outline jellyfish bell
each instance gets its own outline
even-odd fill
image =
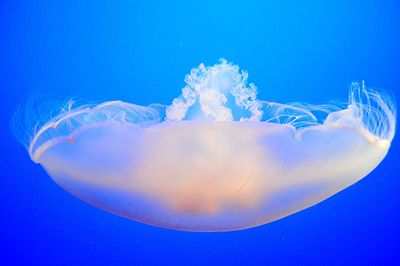
[[[41,164],[54,181],[70,193],[95,206],[113,213],[152,225],[180,230],[197,231],[227,231],[248,228],[274,221],[316,204],[363,178],[382,161],[388,150],[395,131],[395,105],[388,95],[377,92],[357,83],[352,84],[347,105],[332,105],[282,104],[257,100],[257,90],[255,84],[247,84],[247,73],[239,70],[237,66],[222,59],[219,64],[207,67],[202,64],[186,76],[182,94],[173,100],[170,106],[155,104],[145,107],[118,101],[75,107],[71,103],[58,114],[35,129],[26,144],[33,162]]]

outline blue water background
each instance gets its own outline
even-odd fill
[[[152,1],[19,1],[1,0],[0,5],[0,109],[1,113],[0,136],[0,265],[393,265],[400,264],[400,171],[400,144],[397,136],[385,160],[369,175],[353,186],[314,207],[273,223],[248,230],[225,233],[194,233],[171,231],[142,224],[104,212],[77,199],[65,192],[48,177],[42,168],[31,161],[25,149],[15,140],[10,131],[9,120],[17,105],[25,101],[30,93],[50,92],[64,99],[71,97],[84,101],[123,100],[137,104],[170,103],[184,85],[183,76],[200,63],[213,64],[222,56],[249,72],[249,79],[258,86],[260,99],[280,102],[301,101],[318,104],[333,99],[346,99],[349,85],[353,80],[365,80],[367,86],[390,90],[400,97],[400,2],[395,0],[315,1]]]

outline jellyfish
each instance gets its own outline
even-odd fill
[[[207,232],[212,231],[230,231],[254,227],[272,222],[317,204],[358,181],[370,173],[385,158],[395,133],[396,112],[394,99],[390,94],[365,87],[364,82],[351,84],[347,103],[338,102],[322,105],[296,103],[284,104],[257,99],[257,87],[252,83],[248,83],[248,74],[235,65],[223,59],[212,67],[201,64],[185,76],[185,85],[180,95],[169,105],[155,104],[141,106],[121,101],[109,101],[97,104],[79,105],[71,100],[47,120],[31,118],[36,109],[28,110],[28,116],[25,120],[34,126],[19,128],[19,138],[23,140],[33,161],[41,165],[56,183],[71,194],[92,205],[109,212],[154,226],[178,230]]]

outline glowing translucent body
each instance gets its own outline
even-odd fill
[[[187,86],[183,90],[183,94],[169,106],[154,105],[149,107],[142,107],[120,102],[110,102],[95,106],[67,110],[47,123],[36,131],[29,144],[29,150],[33,159],[42,165],[53,179],[61,186],[79,198],[110,212],[157,226],[182,230],[203,231],[222,231],[242,229],[274,221],[318,203],[359,180],[375,168],[386,155],[393,137],[395,116],[393,105],[384,101],[380,96],[362,87],[352,91],[349,106],[341,109],[337,106],[322,107],[299,105],[284,105],[256,100],[256,89],[254,85],[246,86],[247,74],[239,72],[238,67],[222,61],[219,65],[207,68],[202,65],[186,77]],[[312,111],[325,111],[326,116],[321,123]],[[369,103],[362,105],[362,97],[367,97]]]

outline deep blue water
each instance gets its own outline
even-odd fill
[[[168,104],[184,85],[183,76],[199,63],[214,64],[221,56],[249,71],[249,79],[258,86],[260,99],[282,102],[303,101],[318,104],[334,98],[346,99],[349,85],[353,80],[365,80],[367,86],[390,90],[400,96],[400,4],[398,0],[314,1],[116,1],[15,1],[1,0],[0,5],[0,89],[1,93],[0,164],[0,264],[7,265],[285,265],[400,265],[400,181],[400,147],[397,135],[386,158],[372,173],[356,184],[316,206],[273,223],[248,230],[225,233],[194,233],[171,231],[142,224],[101,211],[75,198],[54,183],[41,167],[31,161],[26,151],[11,134],[9,120],[17,105],[24,102],[30,94],[46,91],[65,98],[74,97],[83,101],[122,100],[144,105],[155,102]]]

